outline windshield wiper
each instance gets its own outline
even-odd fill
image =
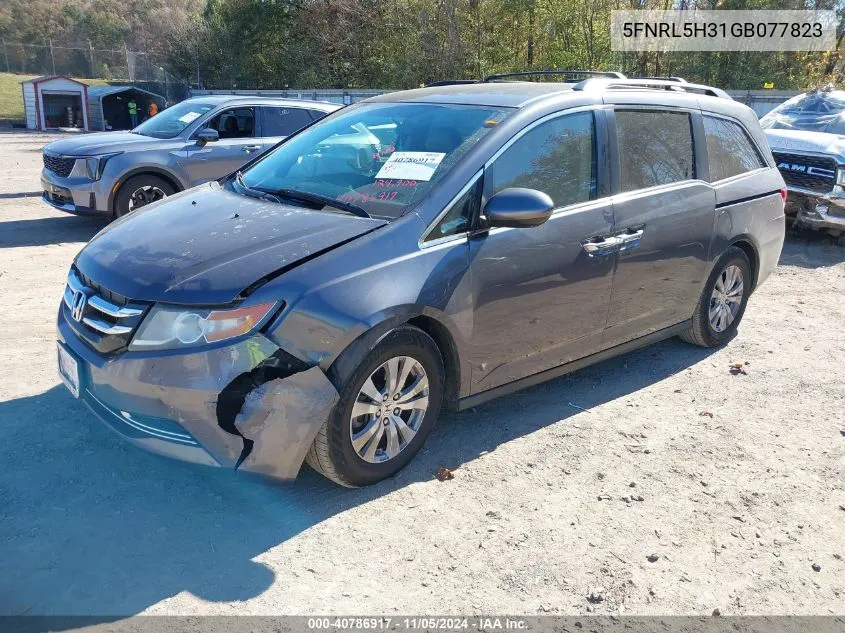
[[[328,206],[346,211],[358,217],[367,218],[371,217],[364,209],[356,205],[338,200],[327,196],[310,192],[286,188],[270,190],[251,188],[244,183],[242,171],[238,171],[235,175],[235,181],[237,185],[246,194],[257,198],[266,199],[281,203],[280,197],[303,202]]]
[[[268,200],[281,204],[281,202],[278,197],[268,192],[258,189],[254,189],[246,185],[243,181],[243,176],[241,171],[237,171],[234,180],[238,187],[240,189],[246,194],[252,197]]]
[[[362,207],[327,196],[310,192],[292,189],[275,189],[267,192],[269,195],[279,196],[297,201],[302,201],[308,203],[320,204],[346,211],[358,217],[367,218],[372,217]]]

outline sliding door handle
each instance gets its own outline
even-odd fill
[[[641,239],[644,233],[644,229],[633,230],[629,228],[628,232],[616,236],[620,241],[619,252],[639,247]]]
[[[610,255],[618,249],[621,243],[619,236],[612,236],[596,241],[589,240],[582,243],[582,246],[586,253],[591,257],[598,257]]]

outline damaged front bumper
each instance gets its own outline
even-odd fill
[[[316,435],[337,401],[338,393],[321,369],[309,366],[279,348],[260,333],[230,345],[189,352],[125,353],[114,358],[104,358],[79,339],[65,321],[60,310],[58,321],[58,343],[71,353],[78,366],[79,397],[108,426],[130,442],[149,451],[187,461],[242,470],[284,480],[295,478]]]
[[[797,223],[816,229],[839,231],[845,231],[845,192],[841,193],[834,192],[826,193],[821,193],[806,189],[795,187],[788,187],[788,193],[785,211],[789,215],[794,216]]]

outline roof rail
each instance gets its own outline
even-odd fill
[[[598,78],[588,78],[576,84],[572,89],[584,91],[593,89],[602,90],[649,89],[697,93],[715,97],[732,99],[727,93],[719,88],[698,84],[661,79],[627,79],[621,80]]]
[[[630,79],[656,80],[670,81],[680,83],[690,83],[682,77],[672,76],[649,76],[647,77],[631,77]]]
[[[431,82],[425,85],[425,87],[434,87],[456,85],[472,84],[479,83],[479,81],[470,79],[471,80],[440,80]]]
[[[540,76],[561,75],[573,78],[569,82],[575,81],[579,78],[590,77],[590,76],[617,79],[626,79],[625,75],[619,72],[611,71],[577,70],[535,70],[533,71],[522,71],[490,75],[484,78],[483,82],[492,82],[499,81],[503,79],[531,76]]]

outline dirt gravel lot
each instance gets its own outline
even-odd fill
[[[150,455],[121,442],[59,384],[55,368],[54,318],[71,258],[104,224],[55,212],[39,201],[40,148],[50,136],[18,133],[0,137],[0,361],[0,614],[398,614],[711,614],[845,614],[845,250],[822,236],[790,233],[778,270],[751,299],[738,337],[722,350],[702,350],[673,339],[464,413],[444,416],[423,453],[397,478],[364,490],[341,490],[305,468],[295,484],[275,486]],[[454,480],[440,483],[432,476],[440,465],[455,469]],[[729,365],[742,362],[747,374],[731,375]]]

